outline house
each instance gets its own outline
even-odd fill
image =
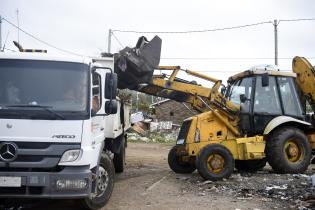
[[[173,100],[167,99],[151,104],[150,107],[154,109],[155,114],[155,118],[159,121],[172,121],[173,124],[176,124],[181,125],[184,120],[196,114],[197,114],[197,112],[187,107],[189,107],[189,106],[185,104],[177,102]]]

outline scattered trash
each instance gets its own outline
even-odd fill
[[[289,187],[285,184],[286,185],[278,186],[274,185],[269,187],[266,187],[266,190],[269,191],[273,189],[275,189],[284,190],[288,188]]]
[[[207,180],[203,182],[198,184],[199,185],[205,185],[213,182],[211,180]]]
[[[133,126],[133,130],[136,132],[131,132],[127,133],[127,137],[128,141],[132,141],[135,142],[139,141],[140,142],[144,142],[149,143],[147,142],[160,143],[164,143],[175,142],[178,134],[178,131],[162,132],[150,132],[146,131],[139,126],[135,126],[136,124]]]
[[[130,122],[133,124],[144,120],[144,116],[142,112],[138,112],[131,114],[130,118]]]
[[[270,169],[266,169],[257,173],[234,173],[228,180],[214,182],[201,180],[196,176],[192,176],[185,182],[190,182],[192,186],[196,187],[196,182],[198,187],[198,194],[202,195],[203,192],[215,193],[233,197],[237,200],[252,200],[250,199],[260,200],[263,202],[272,202],[276,201],[277,205],[274,206],[273,209],[315,209],[315,191],[310,178],[310,174],[274,174]],[[188,189],[187,192],[194,189]],[[313,170],[310,169],[309,172]]]

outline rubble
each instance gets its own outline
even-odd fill
[[[259,171],[255,173],[239,173],[237,170],[229,179],[215,182],[201,180],[198,176],[191,176],[187,182],[191,182],[191,186],[198,186],[198,193],[216,193],[231,196],[238,200],[243,200],[258,199],[264,202],[276,201],[281,203],[285,206],[275,206],[275,208],[282,209],[315,209],[315,189],[312,185],[311,175],[311,169],[308,170],[307,174],[274,174],[268,165],[263,171]]]
[[[156,132],[143,132],[141,136],[137,131],[137,133],[133,132],[134,133],[128,133],[127,136],[127,140],[130,141],[135,142],[140,141],[138,142],[143,142],[150,143],[148,142],[157,143],[175,143],[177,135],[177,133],[173,132],[168,133]]]

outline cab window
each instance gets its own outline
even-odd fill
[[[288,77],[277,77],[281,96],[283,103],[284,114],[289,115],[298,116],[302,115],[302,109],[297,99],[299,98],[296,92],[294,84],[292,78]]]
[[[281,106],[280,103],[277,89],[276,84],[275,77],[271,76],[269,78],[269,85],[265,87],[262,86],[262,78],[261,76],[257,76],[256,81],[256,85],[254,101],[254,112],[257,113],[264,113],[280,115],[282,114]]]
[[[243,94],[247,97],[246,98],[250,99],[251,95],[252,87],[252,77],[247,77],[235,82],[233,86],[231,87],[231,91],[229,96],[229,100],[236,104],[240,104],[240,95]]]
[[[99,74],[95,73],[93,73],[92,82],[93,86],[92,91],[92,109],[94,112],[98,112],[100,110],[101,104],[101,76]]]

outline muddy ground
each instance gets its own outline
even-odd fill
[[[168,167],[167,162],[167,155],[171,145],[164,144],[144,143],[129,143],[127,150],[127,165],[124,173],[116,175],[116,180],[113,194],[107,206],[103,209],[111,210],[134,209],[156,210],[173,209],[230,209],[249,209],[253,210],[264,209],[314,209],[315,191],[311,187],[311,182],[310,177],[315,171],[314,165],[310,167],[306,174],[290,175],[281,175],[272,173],[271,168],[267,166],[265,169],[256,173],[240,173],[236,171],[230,179],[218,182],[204,181],[197,172],[187,175],[181,175],[173,173]],[[43,201],[33,200],[27,204],[17,203],[17,200],[11,200],[12,204],[23,207],[19,209],[79,209],[75,201]],[[8,203],[7,207],[11,207]]]

